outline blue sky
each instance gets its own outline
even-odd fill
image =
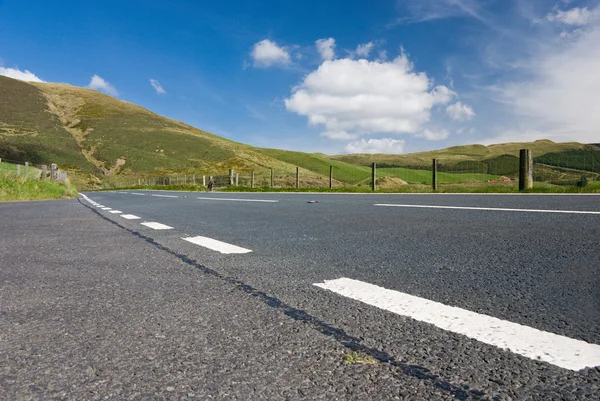
[[[233,140],[258,146],[334,154],[353,152],[405,153],[471,143],[493,143],[547,138],[558,141],[600,142],[600,1],[495,0],[267,1],[236,0],[208,1],[106,0],[101,2],[71,1],[0,0],[0,74],[18,78],[87,86]]]

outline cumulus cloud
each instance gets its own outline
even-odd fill
[[[251,53],[255,68],[256,67],[264,68],[276,65],[286,65],[290,63],[290,53],[284,48],[279,46],[274,42],[266,39],[254,44]]]
[[[448,131],[444,129],[437,131],[432,131],[426,128],[420,136],[430,141],[439,141],[447,139],[449,135]]]
[[[315,44],[318,52],[323,60],[331,60],[335,58],[335,45],[336,47],[335,39],[331,38],[326,39],[321,39],[317,40]]]
[[[446,105],[456,94],[444,86],[433,87],[426,74],[413,71],[413,67],[406,55],[402,54],[391,62],[377,61],[342,59],[324,61],[318,69],[308,74],[284,102],[287,110],[307,117],[311,125],[324,127],[324,136],[335,139],[347,139],[371,133],[416,134],[424,123],[429,121],[432,108],[438,105]]]
[[[165,94],[166,94],[166,92],[162,86],[158,81],[154,79],[150,79],[150,83],[151,85],[155,90],[158,95]]]
[[[112,96],[119,96],[118,92],[114,86],[97,75],[93,75],[90,82],[88,86],[89,88],[102,91]]]
[[[545,136],[557,140],[572,140],[598,142],[600,122],[600,115],[597,111],[598,97],[600,93],[600,48],[600,25],[596,24],[582,30],[573,40],[551,48],[541,47],[534,56],[527,72],[532,78],[518,82],[513,82],[500,87],[501,98],[511,106],[516,114],[522,118],[522,128],[532,133],[545,132]]]
[[[446,113],[454,120],[458,121],[471,120],[475,115],[475,113],[470,106],[465,105],[460,102],[456,102],[446,108]]]
[[[374,46],[374,42],[369,42],[365,44],[359,44],[356,49],[355,51],[351,52],[352,57],[363,58],[368,58],[368,57]]]
[[[367,140],[363,139],[350,143],[345,148],[346,153],[365,153],[374,154],[378,153],[395,154],[403,153],[405,144],[405,140],[397,140],[389,138],[385,138],[381,139],[371,139]]]
[[[324,137],[335,140],[339,140],[344,141],[357,139],[359,135],[353,134],[351,134],[343,130],[340,130],[336,131],[326,131],[321,134]]]
[[[594,16],[594,12],[590,11],[587,7],[580,8],[576,7],[566,11],[562,11],[558,10],[554,13],[548,14],[546,18],[552,22],[557,22],[562,23],[568,25],[573,25],[580,26],[587,25]]]
[[[17,68],[8,68],[0,67],[0,75],[2,75],[11,78],[29,82],[45,82],[31,72],[27,70],[22,71]]]

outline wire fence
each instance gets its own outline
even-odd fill
[[[136,187],[157,187],[189,186],[217,190],[225,188],[284,189],[356,190],[405,191],[423,191],[452,189],[463,190],[478,189],[494,191],[503,188],[511,189],[520,188],[520,175],[523,174],[522,157],[507,154],[481,160],[433,159],[431,163],[410,165],[373,164],[360,166],[341,163],[324,168],[305,169],[298,167],[294,171],[272,168],[258,168],[254,170],[223,170],[206,173],[188,174],[151,175],[128,177],[109,177],[87,189],[102,189]],[[587,150],[546,154],[535,158],[529,151],[531,174],[531,185],[522,188],[557,188],[580,187],[600,188],[600,150]]]
[[[68,174],[66,171],[59,169],[56,164],[46,165],[37,165],[27,162],[13,161],[15,160],[0,159],[0,176],[8,176],[17,177],[29,180],[46,180],[60,183],[64,183],[68,181]]]

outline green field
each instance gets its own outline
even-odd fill
[[[31,179],[27,179],[23,177],[18,177],[12,174],[0,174],[0,201],[13,201],[36,200],[64,199],[76,197],[78,194],[74,187],[68,184],[60,184],[47,181],[42,181]]]

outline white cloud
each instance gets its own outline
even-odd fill
[[[585,29],[571,41],[551,47],[541,47],[533,56],[527,72],[533,78],[517,82],[513,82],[500,87],[501,99],[509,104],[517,115],[521,117],[523,131],[534,132],[546,132],[545,136],[558,140],[572,140],[598,142],[600,122],[600,115],[597,111],[598,97],[600,93],[600,48],[600,26],[597,24]]]
[[[404,152],[405,140],[397,140],[389,138],[384,138],[382,139],[371,139],[367,140],[363,139],[362,140],[350,143],[344,148],[347,153],[365,153],[374,154],[378,153],[393,154],[399,154]]]
[[[352,57],[364,58],[368,58],[368,57],[374,46],[374,42],[369,42],[365,44],[359,44],[356,49],[355,51],[351,52]]]
[[[331,38],[326,39],[321,39],[317,40],[315,44],[318,52],[323,60],[331,60],[335,58],[335,45],[336,47],[335,39]]]
[[[430,141],[439,141],[447,139],[449,135],[448,131],[444,129],[437,131],[430,131],[429,129],[425,129],[421,135],[420,136]]]
[[[456,102],[446,108],[446,112],[453,120],[462,121],[467,120],[471,120],[475,115],[475,113],[470,106],[465,105],[460,102]]]
[[[288,52],[285,48],[279,46],[274,42],[266,39],[254,44],[251,53],[254,62],[254,66],[264,68],[273,66],[278,64],[282,65],[286,65],[290,63],[290,56]]]
[[[335,140],[340,140],[342,141],[353,140],[359,137],[355,134],[350,134],[347,132],[343,130],[340,130],[336,131],[326,131],[321,134],[324,137]]]
[[[88,86],[89,88],[102,91],[112,96],[119,96],[118,92],[114,86],[97,75],[93,75],[90,82]]]
[[[155,90],[158,95],[165,94],[166,94],[166,92],[162,86],[158,81],[154,79],[150,79],[150,83]]]
[[[396,134],[407,133],[416,134],[422,125],[430,120],[431,109],[437,105],[444,105],[451,101],[456,94],[443,85],[433,88],[426,74],[413,72],[413,67],[404,53],[403,54],[390,62],[344,59],[326,61],[316,70],[307,75],[302,83],[295,87],[291,96],[285,100],[286,109],[307,117],[310,125],[324,125],[326,137],[359,136],[375,132]]]
[[[23,81],[32,82],[45,82],[31,72],[27,70],[22,71],[18,69],[0,67],[0,75],[19,80]]]
[[[568,25],[575,25],[580,26],[587,25],[594,16],[594,12],[590,11],[587,7],[580,8],[576,7],[566,11],[561,11],[559,10],[552,14],[548,14],[546,18],[552,22],[557,22],[562,23]]]

